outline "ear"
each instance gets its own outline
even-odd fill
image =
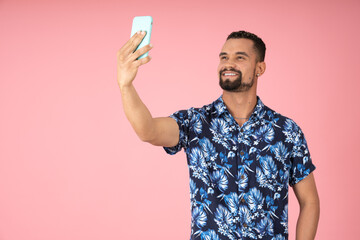
[[[256,75],[259,74],[259,76],[263,75],[266,69],[266,64],[263,60],[263,62],[257,62],[256,65]]]

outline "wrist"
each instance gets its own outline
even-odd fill
[[[128,89],[132,87],[132,83],[130,82],[131,83],[126,83],[118,82],[120,88],[120,92],[121,91]]]

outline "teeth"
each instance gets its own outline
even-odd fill
[[[223,75],[228,76],[235,76],[237,74],[231,73],[226,73]]]

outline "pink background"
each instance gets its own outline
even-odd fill
[[[135,83],[140,94],[154,116],[166,116],[177,110],[210,103],[221,94],[217,74],[218,54],[228,34],[233,31],[244,29],[258,34],[267,44],[267,70],[260,80],[257,92],[265,104],[296,121],[305,133],[316,169],[315,175],[321,200],[321,215],[317,239],[354,239],[358,237],[359,197],[359,160],[360,110],[359,106],[360,2],[355,0],[297,1],[137,1],[97,1],[93,0],[81,1],[0,0],[0,240],[49,240],[188,239],[190,232],[190,213],[188,173],[184,152],[170,157],[161,148],[142,143],[132,130],[123,113],[120,93],[116,79],[116,52],[129,38],[132,18],[137,15],[152,15],[154,20],[152,39],[154,47],[151,53],[152,61],[141,68]],[[294,239],[298,206],[292,191],[290,197],[290,239]]]

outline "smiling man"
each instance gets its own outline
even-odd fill
[[[200,108],[192,108],[175,112],[170,117],[154,118],[139,97],[132,83],[140,66],[150,61],[150,57],[137,60],[139,56],[151,49],[151,44],[133,52],[146,33],[138,32],[118,51],[118,82],[121,91],[124,110],[135,131],[142,140],[157,146],[163,146],[167,153],[174,154],[182,149],[186,152],[190,174],[191,228],[191,239],[229,239],[233,240],[244,239],[256,239],[277,240],[288,239],[288,189],[292,187],[298,200],[300,208],[296,231],[296,240],[309,240],[315,238],[320,208],[313,172],[314,168],[303,132],[294,121],[276,112],[265,105],[256,94],[258,79],[265,71],[265,45],[260,38],[250,32],[241,31],[230,33],[219,55],[219,64],[218,69],[220,86],[223,90],[223,94],[213,102]]]

